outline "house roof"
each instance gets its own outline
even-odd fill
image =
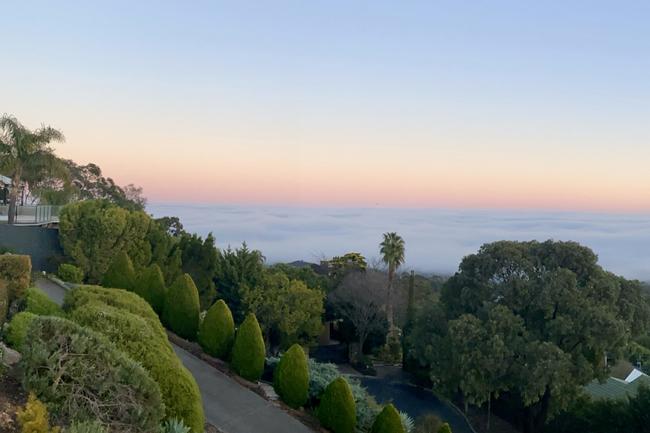
[[[639,387],[644,385],[650,388],[650,377],[644,374],[641,374],[631,382],[627,382],[623,380],[613,377],[608,378],[605,382],[601,383],[597,380],[594,380],[585,386],[586,393],[595,399],[619,399],[636,395]]]

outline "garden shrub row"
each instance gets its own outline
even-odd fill
[[[79,324],[97,331],[104,335],[121,350],[143,366],[158,384],[165,404],[167,419],[175,418],[180,419],[196,433],[203,431],[204,417],[200,395],[197,384],[191,374],[180,363],[167,339],[166,333],[156,314],[146,301],[134,293],[116,289],[108,289],[94,286],[82,286],[69,291],[65,298],[64,309],[72,320]]]
[[[240,326],[237,332],[232,353],[232,368],[242,377],[251,381],[256,381],[260,379],[264,370],[265,357],[266,351],[263,338],[259,324],[254,314],[250,313],[246,317],[244,321]]]
[[[223,300],[219,300],[210,307],[201,323],[198,335],[198,341],[205,352],[214,357],[227,360],[231,352],[235,334],[235,328],[233,316],[227,304]]]

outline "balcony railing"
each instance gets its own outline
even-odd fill
[[[17,206],[15,224],[42,225],[52,223],[59,223],[59,213],[62,206],[50,205],[35,205],[33,206]],[[0,222],[8,222],[9,205],[0,205]]]

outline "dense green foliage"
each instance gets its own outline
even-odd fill
[[[199,389],[194,379],[177,358],[167,339],[166,333],[156,314],[144,299],[135,294],[121,290],[84,286],[70,291],[66,296],[64,307],[74,321],[102,333],[121,350],[140,363],[158,383],[166,409],[166,418],[180,418],[196,433],[202,432],[204,417]]]
[[[69,427],[65,429],[65,433],[108,433],[105,427],[99,421],[93,420],[94,421],[73,422]]]
[[[89,282],[99,282],[117,253],[126,252],[137,268],[149,264],[151,257],[151,246],[146,238],[151,220],[149,216],[141,211],[130,211],[105,201],[97,200],[88,200],[70,204],[61,209],[59,228],[60,241],[67,259],[83,270]]]
[[[206,310],[214,301],[217,294],[215,286],[214,279],[217,263],[217,251],[214,244],[214,238],[211,233],[204,239],[195,234],[191,235],[184,233],[180,236],[178,247],[181,251],[182,267],[182,271],[190,275],[195,283],[198,290],[201,306]]]
[[[302,406],[307,402],[309,391],[309,374],[307,358],[304,351],[301,346],[294,344],[283,355],[274,372],[274,387],[276,392],[285,403],[291,407],[298,408]]]
[[[263,372],[265,360],[265,346],[260,327],[255,315],[251,313],[246,318],[237,331],[232,353],[232,367],[240,376],[248,380],[253,381],[259,380]]]
[[[399,413],[392,404],[387,404],[377,417],[374,422],[371,429],[371,433],[406,433]]]
[[[198,335],[198,341],[205,352],[212,356],[224,359],[228,358],[232,349],[235,333],[235,327],[233,317],[231,311],[223,300],[219,300],[210,307],[201,323]]]
[[[60,427],[50,427],[49,416],[46,405],[44,403],[37,399],[34,393],[30,393],[25,408],[17,410],[16,415],[19,424],[20,424],[22,433],[60,433]]]
[[[235,320],[238,324],[243,320],[247,311],[242,303],[244,288],[256,287],[261,283],[264,272],[264,257],[260,251],[248,249],[247,245],[244,243],[241,248],[233,250],[229,247],[228,249],[218,251],[217,256],[217,265],[215,279],[219,293],[219,297],[227,303],[231,310]]]
[[[71,264],[63,263],[58,266],[57,274],[60,279],[66,282],[74,283],[79,284],[83,282],[84,275],[83,270],[76,266]]]
[[[6,333],[5,338],[8,344],[17,351],[20,351],[26,337],[28,328],[33,320],[38,315],[25,311],[24,312],[20,312],[14,315],[9,323]]]
[[[409,336],[410,357],[428,370],[436,388],[451,395],[459,392],[467,402],[479,405],[487,403],[493,398],[500,398],[522,417],[527,431],[538,431],[551,413],[565,407],[582,386],[595,378],[604,378],[608,373],[603,357],[606,352],[613,358],[621,354],[631,330],[637,334],[646,330],[650,316],[648,305],[641,296],[639,284],[626,281],[604,271],[597,263],[597,258],[591,250],[571,242],[513,242],[503,241],[485,245],[475,254],[465,257],[458,271],[443,287],[440,306],[433,306],[422,311]]]
[[[334,433],[354,433],[357,425],[355,403],[350,388],[345,378],[339,377],[329,384],[324,393],[317,411],[318,417],[322,425],[330,430]]]
[[[180,239],[180,235],[184,233],[179,221],[180,228],[178,233],[167,226],[173,218],[164,218],[152,220],[146,237],[151,246],[151,263],[157,264],[163,273],[166,286],[171,284],[183,273],[182,268],[182,255],[179,247]]]
[[[113,258],[108,268],[102,277],[101,283],[103,287],[124,289],[126,290],[133,291],[135,287],[135,282],[136,278],[134,266],[126,251],[119,251]]]
[[[10,303],[21,297],[29,285],[31,278],[31,261],[30,256],[10,254],[2,254],[0,257],[0,326],[6,321]]]
[[[320,290],[308,288],[303,281],[290,280],[282,273],[276,272],[274,273],[265,273],[258,286],[243,289],[243,302],[249,311],[254,313],[260,322],[266,341],[272,344],[279,343],[285,347],[295,343],[305,344],[314,342],[322,330],[323,299],[324,295]]]
[[[144,369],[117,349],[101,335],[62,318],[42,316],[34,318],[29,328],[23,349],[21,364],[24,386],[31,390],[51,408],[60,420],[99,420],[115,432],[152,432],[157,428],[164,414],[159,387]]]
[[[196,339],[199,323],[199,297],[197,289],[192,279],[187,273],[179,277],[171,286],[168,290],[165,302],[165,306],[163,314],[163,320],[168,327],[174,332],[181,337],[192,341]]]
[[[368,265],[364,256],[357,252],[351,252],[341,256],[336,256],[324,263],[328,266],[328,274],[332,281],[333,287],[336,287],[350,272],[366,272]]]
[[[59,316],[63,315],[61,308],[44,293],[41,289],[35,287],[31,287],[26,290],[21,302],[24,310],[37,315],[50,315]]]
[[[156,263],[142,270],[136,280],[133,291],[139,295],[147,301],[158,315],[162,314],[164,307],[167,291],[162,272],[159,266]]]
[[[298,280],[304,282],[306,286],[315,289],[317,289],[325,293],[331,290],[331,284],[329,279],[327,276],[316,273],[312,267],[308,265],[302,266],[296,266],[284,263],[279,263],[273,265],[268,268],[268,271],[272,273],[278,272],[284,274],[291,280]]]

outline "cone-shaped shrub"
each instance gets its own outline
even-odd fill
[[[244,321],[240,326],[236,335],[232,356],[232,366],[237,373],[242,377],[251,381],[255,381],[259,380],[263,372],[265,360],[265,346],[260,327],[255,315],[251,313],[247,315]]]
[[[343,377],[339,377],[330,383],[327,387],[322,397],[318,410],[318,417],[322,425],[330,430],[334,433],[354,433],[356,426],[356,411],[355,402],[349,385]]]
[[[199,329],[198,340],[204,351],[212,356],[223,359],[227,359],[230,354],[234,340],[235,333],[233,316],[227,304],[223,300],[219,300],[211,306],[201,324]]]
[[[169,289],[167,293],[163,315],[164,321],[169,328],[178,335],[183,338],[195,341],[199,323],[199,298],[198,291],[192,279],[187,273],[178,277]]]
[[[440,428],[439,427],[438,433],[452,433],[452,431],[448,423],[443,423]]]
[[[154,264],[143,270],[139,277],[135,286],[134,291],[148,302],[157,314],[161,315],[164,307],[166,292],[166,288],[164,278],[161,269],[157,264]]]
[[[133,264],[127,253],[124,250],[115,255],[101,281],[102,286],[108,288],[119,288],[132,291],[135,283],[135,273]]]
[[[294,343],[282,357],[274,372],[274,387],[276,392],[285,403],[291,407],[298,408],[305,404],[308,398],[309,384],[309,375],[307,358],[304,351],[300,345]]]
[[[371,433],[406,433],[403,426],[399,412],[396,409],[392,404],[387,404],[376,418],[371,429]]]

